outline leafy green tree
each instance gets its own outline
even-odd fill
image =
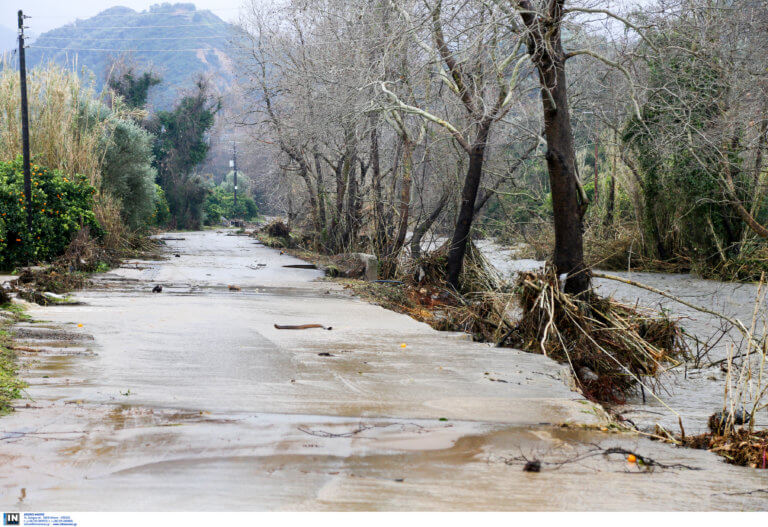
[[[238,196],[237,206],[234,205],[234,196],[231,190],[222,185],[214,188],[211,193],[207,196],[205,204],[205,219],[204,221],[206,225],[214,225],[223,217],[229,219],[235,218],[250,221],[254,219],[258,216],[258,209],[254,200],[248,196]]]
[[[642,121],[633,117],[625,128],[622,140],[631,148],[641,173],[645,206],[643,221],[649,253],[665,261],[680,255],[699,261],[716,258],[723,252],[736,251],[743,232],[743,226],[732,208],[726,205],[721,182],[722,172],[728,166],[723,163],[722,156],[730,157],[735,167],[738,162],[737,151],[729,152],[732,142],[728,137],[719,144],[721,152],[715,152],[711,140],[728,110],[728,83],[716,58],[701,60],[695,52],[695,43],[689,36],[669,29],[649,36],[664,53],[652,55],[648,62],[648,98],[642,108]]]
[[[162,79],[152,72],[146,71],[138,74],[133,66],[129,66],[125,71],[111,77],[108,81],[109,87],[117,94],[123,97],[126,104],[132,108],[144,108],[147,102],[149,91],[152,87],[161,83]]]
[[[83,175],[67,175],[58,170],[52,170],[32,164],[33,185],[32,192],[32,232],[27,231],[27,214],[23,180],[22,159],[19,155],[14,161],[0,163],[0,269],[9,269],[32,262],[47,261],[63,253],[78,230],[83,227],[89,227],[92,233],[98,236],[103,234],[93,212],[93,198],[96,190]]]
[[[165,227],[169,224],[172,218],[171,217],[169,206],[163,190],[158,184],[155,184],[156,200],[155,205],[155,209],[152,215],[152,223],[157,226]]]
[[[194,92],[182,98],[172,111],[159,111],[147,126],[155,135],[154,153],[159,183],[165,192],[173,219],[172,223],[181,228],[199,228],[202,221],[203,207],[208,190],[201,178],[193,174],[193,169],[205,160],[209,147],[204,137],[214,123],[215,116],[221,106],[220,100],[211,94],[208,83],[201,77],[196,83]]]

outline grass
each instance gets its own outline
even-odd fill
[[[5,304],[0,307],[0,311],[11,314],[10,318],[0,318],[0,416],[12,411],[12,401],[21,397],[22,390],[27,386],[18,376],[18,366],[17,357],[12,348],[12,340],[7,329],[14,323],[23,320],[28,320],[29,316],[25,314],[20,306],[13,304]]]

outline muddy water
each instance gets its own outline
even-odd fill
[[[582,399],[563,382],[562,367],[541,356],[472,343],[462,335],[436,332],[424,324],[353,298],[312,270],[283,268],[300,262],[245,238],[210,232],[175,235],[186,239],[169,241],[167,261],[135,262],[100,277],[98,287],[77,294],[86,305],[31,308],[31,315],[47,323],[22,325],[18,334],[22,344],[37,351],[23,353],[24,376],[32,386],[15,413],[0,420],[0,502],[6,509],[49,510],[317,510],[482,509],[537,510],[764,509],[768,473],[727,466],[712,454],[660,445],[637,437],[599,432],[601,411]],[[604,456],[599,449],[620,446],[674,467],[641,473],[620,454]],[[322,323],[333,330],[279,331],[272,324]],[[522,472],[526,458],[544,461],[541,473]],[[165,287],[160,295],[149,292],[156,283]]]
[[[706,365],[727,357],[730,345],[737,346],[741,344],[741,334],[731,330],[720,340],[724,326],[720,319],[693,309],[651,292],[619,282],[605,279],[596,279],[595,284],[600,292],[632,305],[636,304],[657,310],[664,309],[679,318],[686,331],[701,341],[709,343],[710,350],[707,356],[702,358],[702,368],[682,367],[672,370],[661,377],[663,389],[655,394],[682,417],[686,433],[705,432],[708,417],[723,407],[726,373],[719,367],[706,367]],[[741,320],[747,328],[751,326],[757,294],[757,284],[729,283],[701,279],[689,274],[678,274],[635,272],[611,272],[607,274],[629,279],[670,293],[694,305],[701,306]],[[640,394],[628,401],[628,405],[621,412],[638,424],[649,427],[657,423],[674,430],[679,428],[677,415],[651,396],[647,396],[644,402]],[[544,262],[516,258],[514,250],[503,249],[489,242],[482,242],[480,246],[486,256],[507,278],[513,278],[517,272],[541,267]],[[768,427],[768,408],[757,415],[756,424]],[[758,321],[764,320],[768,313],[768,307],[764,301],[757,307]],[[756,326],[762,328],[762,322]],[[696,352],[695,343],[692,351]]]

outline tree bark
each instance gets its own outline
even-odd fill
[[[393,246],[391,257],[396,260],[404,244],[408,224],[411,195],[411,190],[413,163],[413,158],[414,143],[408,139],[405,138],[403,148],[403,161],[402,174],[401,193],[399,207],[399,223]]]
[[[731,201],[736,211],[740,217],[748,226],[752,230],[760,237],[768,239],[768,229],[757,222],[754,218],[744,206],[738,198],[733,180],[728,170],[723,170],[727,193],[731,195]]]
[[[410,244],[411,253],[411,257],[415,260],[419,259],[421,254],[421,243],[424,236],[439,217],[448,200],[448,194],[444,194],[431,214],[422,222],[417,225],[414,229]]]
[[[491,120],[486,120],[479,125],[478,135],[472,147],[467,174],[461,196],[460,208],[449,251],[447,262],[448,283],[458,290],[460,274],[462,270],[463,262],[474,216],[475,204],[482,176],[485,150],[490,130]]]
[[[530,33],[529,46],[533,61],[537,68],[541,87],[541,95],[544,114],[544,130],[548,148],[546,158],[552,195],[555,235],[553,265],[558,275],[566,274],[565,291],[570,294],[580,294],[590,290],[590,274],[584,263],[583,252],[582,221],[584,204],[580,203],[576,178],[574,142],[567,95],[567,82],[565,68],[565,56],[562,45],[561,30],[564,0],[553,0],[547,8],[548,13],[537,14],[530,2],[520,0],[518,4],[525,9],[521,16]]]
[[[326,228],[327,222],[325,206],[324,186],[320,156],[315,152],[314,159],[317,177],[316,182],[316,191],[318,203],[317,202],[318,212],[318,227],[319,229],[318,234],[323,237]]]

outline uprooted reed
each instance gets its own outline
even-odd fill
[[[622,402],[625,395],[637,387],[654,381],[655,376],[663,370],[665,363],[674,363],[685,358],[687,347],[679,325],[663,313],[646,312],[597,295],[593,292],[578,298],[563,292],[554,272],[550,270],[543,273],[523,273],[517,281],[516,292],[522,312],[519,322],[506,338],[505,343],[533,352],[540,353],[570,365],[584,394],[593,399],[606,402]]]

